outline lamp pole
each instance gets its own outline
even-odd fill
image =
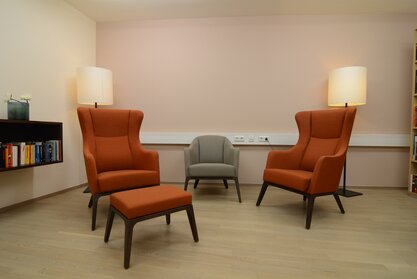
[[[337,193],[342,196],[345,197],[352,197],[361,195],[364,194],[359,192],[348,190],[346,190],[346,169],[347,155],[347,151],[344,162],[343,175],[343,187],[338,189]],[[345,108],[347,108],[348,107],[348,103],[345,103]]]

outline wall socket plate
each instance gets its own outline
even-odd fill
[[[245,142],[245,137],[241,135],[238,135],[234,136],[234,142]]]
[[[258,142],[269,142],[269,136],[259,136],[258,138]]]

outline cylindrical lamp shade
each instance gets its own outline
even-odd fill
[[[345,67],[336,69],[330,72],[329,78],[328,97],[328,106],[345,106],[345,104],[356,106],[366,104],[367,80],[367,71],[366,67],[358,66],[354,66],[350,67]]]
[[[107,69],[96,67],[82,67],[77,70],[77,83],[78,103],[92,105],[96,104],[101,105],[113,105],[113,93],[112,72]]]

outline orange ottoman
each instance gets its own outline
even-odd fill
[[[116,213],[125,221],[124,264],[125,269],[129,268],[131,249],[133,227],[137,222],[165,215],[167,224],[170,224],[170,214],[179,211],[186,210],[195,243],[199,241],[192,203],[192,195],[174,186],[168,185],[157,186],[137,189],[114,193],[110,195],[110,203],[104,240],[107,243],[109,239],[115,213]]]

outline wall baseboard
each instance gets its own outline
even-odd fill
[[[0,209],[0,213],[19,207],[33,203],[40,200],[54,196],[70,191],[74,189],[84,187],[88,185],[86,183],[82,183],[84,184],[81,184],[74,186],[55,192],[38,197],[34,198],[21,202],[14,204],[1,208]]]

